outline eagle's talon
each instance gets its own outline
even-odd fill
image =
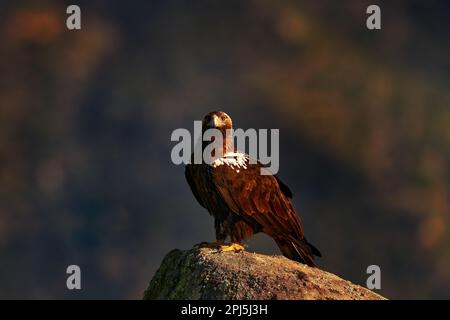
[[[225,252],[232,251],[238,253],[236,252],[240,252],[245,251],[245,247],[242,245],[238,243],[232,243],[230,244],[225,244],[221,246],[220,247],[219,251],[221,252]]]
[[[241,244],[237,243],[231,243],[227,244],[222,241],[218,241],[210,243],[205,242],[199,243],[197,246],[200,248],[207,248],[215,251],[217,253],[234,251],[232,252],[240,252],[245,251],[245,247]]]

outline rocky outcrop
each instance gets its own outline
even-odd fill
[[[168,253],[162,262],[160,268],[155,274],[144,294],[144,299],[248,299],[252,300],[269,299],[311,299],[346,300],[350,299],[375,300],[384,299],[383,297],[365,288],[354,284],[328,272],[301,264],[281,256],[271,256],[246,252],[218,252],[212,249],[202,248],[195,248],[187,251],[174,250]]]

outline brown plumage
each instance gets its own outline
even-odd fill
[[[239,243],[256,233],[261,232],[265,233],[274,239],[285,257],[316,267],[313,256],[321,256],[320,252],[305,239],[302,223],[291,202],[292,194],[288,187],[275,175],[261,175],[260,169],[264,166],[260,163],[252,164],[248,163],[248,156],[235,152],[230,137],[225,135],[226,129],[232,129],[232,120],[225,112],[210,112],[203,120],[203,130],[214,128],[218,129],[222,132],[224,137],[223,153],[227,160],[216,166],[204,163],[200,164],[187,164],[185,172],[186,178],[196,199],[215,219],[216,240],[223,241],[229,236],[232,242]],[[238,164],[238,160],[246,162],[244,166],[237,167],[229,164],[234,162]]]

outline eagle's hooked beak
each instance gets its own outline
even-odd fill
[[[211,117],[210,122],[209,124],[211,128],[216,128],[220,126],[221,125],[221,121],[219,117],[217,115],[213,114]]]

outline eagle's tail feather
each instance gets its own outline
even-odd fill
[[[294,239],[282,239],[277,239],[276,242],[280,249],[283,255],[290,259],[306,264],[312,267],[318,267],[314,261],[314,255],[321,257],[320,251],[308,242],[305,238],[300,240]]]

